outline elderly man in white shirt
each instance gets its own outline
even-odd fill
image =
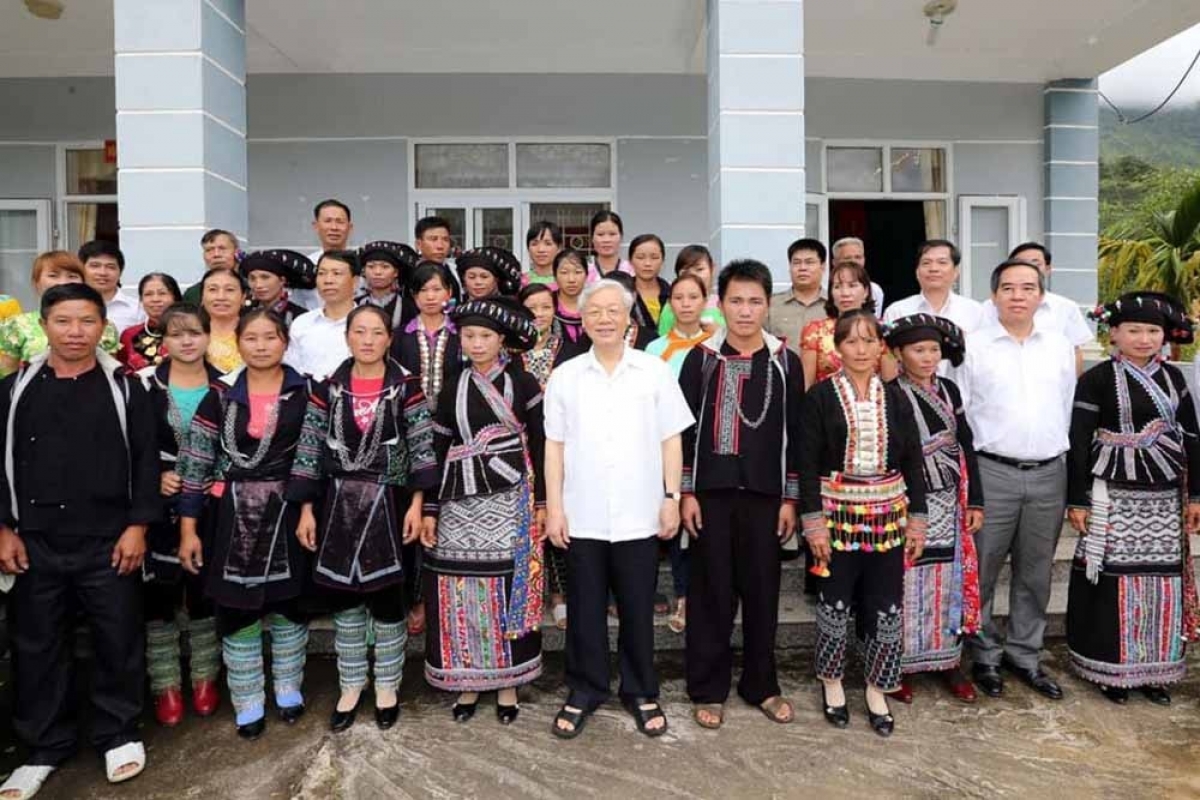
[[[551,375],[545,397],[547,533],[553,545],[567,550],[568,604],[572,615],[566,636],[566,681],[570,692],[551,729],[559,738],[573,738],[581,732],[589,715],[609,697],[607,601],[611,589],[619,612],[619,695],[643,734],[657,737],[667,730],[667,721],[657,700],[660,691],[653,661],[653,603],[657,577],[658,541],[671,539],[679,532],[682,471],[681,433],[695,422],[681,390],[666,362],[624,344],[634,298],[620,283],[606,278],[588,286],[581,297],[583,325],[593,344],[591,350],[558,366]]]
[[[350,355],[346,337],[346,325],[349,314],[355,308],[354,297],[360,270],[356,254],[348,251],[330,251],[322,256],[317,266],[316,285],[323,304],[321,308],[304,313],[294,319],[289,330],[290,338],[285,361],[296,370],[317,380],[323,380],[335,371]]]
[[[982,627],[971,644],[974,656],[973,676],[982,691],[993,698],[1003,693],[1003,681],[997,668],[1003,665],[1034,690],[1054,701],[1062,698],[1062,688],[1039,667],[1050,594],[1053,562],[1066,502],[1066,459],[1075,378],[1074,349],[1062,332],[1033,324],[1044,290],[1044,274],[1024,260],[1008,260],[992,273],[993,299],[998,312],[998,322],[979,329],[971,337],[964,363],[957,374],[976,448],[986,507],[985,524],[975,537],[979,555]],[[1011,554],[1012,560],[1007,637],[1001,637],[992,613],[996,584],[1002,565]]]
[[[1046,290],[1035,314],[1035,322],[1039,328],[1049,328],[1062,333],[1075,348],[1076,376],[1083,373],[1083,347],[1095,339],[1094,333],[1088,325],[1078,304],[1068,298]],[[1052,270],[1052,257],[1050,252],[1042,243],[1028,242],[1017,246],[1009,255],[1010,260],[1021,260],[1036,266],[1048,283]],[[983,303],[986,323],[997,322],[997,311],[992,299]]]

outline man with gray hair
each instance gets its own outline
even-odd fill
[[[568,606],[572,613],[566,636],[566,681],[570,692],[552,727],[555,736],[572,739],[581,732],[589,715],[609,697],[607,601],[611,590],[619,612],[619,695],[642,733],[652,737],[664,734],[668,723],[657,700],[660,690],[653,662],[653,607],[658,565],[658,539],[669,540],[679,532],[682,471],[681,433],[693,424],[693,416],[671,369],[660,359],[627,346],[625,338],[634,297],[620,282],[603,278],[585,289],[580,299],[583,327],[593,345],[589,351],[558,366],[551,375],[545,395],[547,534],[554,546],[566,549]]]
[[[834,274],[836,268],[844,264],[854,264],[866,270],[865,247],[863,240],[857,237],[847,236],[836,241],[831,248],[831,266],[830,275]],[[877,315],[882,318],[884,299],[884,294],[880,285],[872,280],[870,288]]]

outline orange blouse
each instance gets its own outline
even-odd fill
[[[827,318],[811,322],[804,327],[800,335],[800,354],[809,351],[816,353],[816,383],[831,376],[842,368],[842,362],[834,344],[835,318]],[[882,352],[874,370],[879,373],[882,366]]]

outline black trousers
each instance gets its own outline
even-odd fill
[[[566,552],[568,569],[567,594],[570,619],[566,634],[566,681],[570,692],[568,704],[591,712],[609,698],[608,639],[607,608],[610,589],[616,601],[619,619],[618,643],[620,684],[619,693],[623,699],[658,698],[658,680],[653,661],[654,639],[654,599],[658,566],[658,541],[656,536],[633,541],[614,543],[585,539],[572,539]]]
[[[145,644],[140,570],[122,578],[110,564],[116,537],[66,537],[30,532],[22,536],[28,554],[29,570],[17,578],[12,594],[13,662],[16,696],[12,725],[19,738],[30,747],[29,765],[57,766],[77,750],[78,726],[73,688],[74,655],[70,646],[76,610],[81,611],[90,629],[92,654],[90,742],[100,753],[140,739],[136,726],[143,707]]]
[[[687,608],[686,647],[686,675],[689,698],[695,703],[725,703],[730,690],[733,655],[730,639],[739,602],[742,608],[744,666],[737,693],[753,706],[781,693],[776,673],[775,644],[779,604],[781,551],[777,531],[780,498],[743,491],[717,491],[698,495],[703,522],[699,537],[690,543],[691,569]]]
[[[858,637],[863,647],[865,682],[886,693],[899,688],[901,677],[902,633],[902,613],[904,602],[904,548],[896,547],[884,552],[842,551],[834,550],[829,564],[830,576],[823,579],[817,605],[817,637],[816,668],[819,679],[841,680],[844,676],[849,638],[849,619],[854,614]]]

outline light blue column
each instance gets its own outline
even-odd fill
[[[803,30],[803,0],[708,0],[708,103],[710,247],[721,264],[737,258],[754,258],[769,265],[777,282],[788,282],[786,247],[805,232],[805,148]]]
[[[1099,133],[1098,126],[1098,97],[1096,81],[1091,79],[1065,79],[1048,83],[1044,90],[1045,126],[1044,130],[1045,186],[1044,215],[1045,243],[1053,255],[1051,285],[1054,291],[1087,306],[1095,305],[1097,297],[1098,193]]]
[[[121,244],[127,258],[126,285],[148,272],[162,270],[173,274],[183,283],[197,280],[204,270],[199,241],[204,231],[215,227],[232,231],[244,242],[248,230],[245,74],[245,0],[114,0],[115,44],[115,72]]]

